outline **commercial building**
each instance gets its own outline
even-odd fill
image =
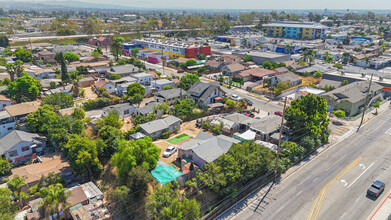
[[[282,62],[288,61],[291,59],[291,55],[289,54],[285,54],[268,52],[250,51],[248,52],[232,52],[233,56],[234,55],[240,56],[242,59],[247,55],[253,56],[252,57],[252,61],[258,65],[262,65],[266,61],[279,63]]]
[[[287,38],[298,39],[310,40],[317,39],[324,39],[326,35],[326,33],[327,27],[319,23],[310,23],[288,22],[283,22],[277,21],[270,24],[266,24],[265,26],[267,27],[267,32],[270,36]]]
[[[169,40],[165,40],[150,38],[146,38],[142,39],[136,39],[131,42],[134,44],[139,45],[143,48],[147,50],[168,54],[172,58],[177,58],[181,57],[190,58],[196,58],[198,54],[210,55],[212,54],[211,47],[209,46],[200,45],[184,43],[181,41]]]

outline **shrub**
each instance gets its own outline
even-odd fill
[[[162,133],[161,138],[164,139],[168,139],[170,136],[171,132],[169,131]]]

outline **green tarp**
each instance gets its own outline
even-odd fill
[[[176,180],[176,178],[182,175],[184,175],[184,173],[182,173],[176,170],[176,169],[169,165],[162,165],[151,171],[152,176],[162,185],[164,185],[172,181]]]

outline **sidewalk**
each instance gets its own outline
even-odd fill
[[[383,192],[386,196],[381,199],[383,200],[379,200],[379,202],[377,206],[375,207],[367,218],[369,220],[388,220],[391,215],[391,190],[387,191],[389,192]]]

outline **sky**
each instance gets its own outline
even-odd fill
[[[108,3],[127,6],[154,8],[187,8],[210,9],[322,9],[326,8],[331,9],[387,9],[391,9],[391,0],[276,0],[272,1],[268,0],[124,0],[109,0],[111,1],[103,0],[81,0],[79,1],[102,3]]]

